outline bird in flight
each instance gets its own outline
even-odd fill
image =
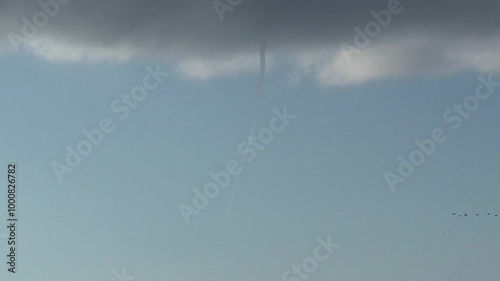
[[[457,216],[458,215],[458,217],[462,217],[462,216],[466,217],[469,215],[466,213],[462,214],[457,214],[459,213],[455,212],[451,214],[454,216]],[[491,213],[487,213],[487,216],[493,216],[493,214]],[[475,216],[477,217],[480,216],[479,212],[478,214],[477,212]],[[494,214],[495,217],[498,217],[498,214]]]

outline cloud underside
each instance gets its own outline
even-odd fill
[[[357,84],[380,79],[421,76],[436,77],[467,71],[486,73],[500,72],[500,1],[435,1],[430,4],[423,1],[401,1],[399,14],[392,14],[388,25],[377,23],[380,30],[373,36],[360,38],[358,30],[368,35],[367,24],[377,22],[372,13],[387,10],[389,1],[301,1],[297,0],[271,1],[244,0],[224,13],[222,22],[211,1],[134,1],[130,0],[112,1],[74,1],[60,6],[56,14],[49,17],[48,23],[29,36],[23,33],[24,17],[33,23],[33,15],[42,8],[33,1],[0,1],[0,8],[8,12],[0,13],[1,53],[10,52],[18,47],[21,53],[34,55],[52,62],[64,63],[125,62],[134,57],[144,57],[171,63],[185,79],[204,80],[259,71],[260,48],[264,38],[268,38],[268,64],[272,71],[287,71],[292,82],[299,82],[303,79],[313,79],[323,86],[339,86]]]

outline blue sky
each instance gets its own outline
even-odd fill
[[[391,56],[375,56],[386,46],[406,46],[396,30],[365,50],[352,65],[338,65],[336,54],[331,69],[324,60],[325,52],[305,52],[304,45],[283,51],[280,44],[297,39],[269,37],[268,66],[257,114],[253,115],[259,80],[259,45],[227,45],[229,58],[209,53],[197,62],[197,47],[179,26],[177,47],[192,47],[192,53],[170,49],[164,55],[136,42],[135,34],[123,35],[133,46],[127,59],[108,58],[114,45],[85,29],[78,36],[104,42],[103,49],[92,49],[81,42],[82,59],[71,59],[62,52],[78,42],[55,20],[37,40],[54,39],[54,51],[35,44],[18,54],[4,47],[0,69],[2,134],[0,148],[5,171],[8,162],[18,163],[17,274],[10,274],[5,263],[0,268],[0,280],[65,281],[107,281],[123,268],[138,281],[167,280],[192,281],[252,281],[283,280],[283,273],[312,255],[319,238],[329,237],[340,246],[305,280],[353,281],[498,280],[498,264],[500,220],[499,196],[499,86],[456,131],[442,118],[445,111],[474,95],[479,75],[500,81],[495,62],[487,65],[478,59],[476,66],[457,59],[449,70],[447,63],[431,63],[421,56],[396,65]],[[229,185],[186,225],[178,204],[192,205],[193,187],[201,190],[211,179],[208,173],[224,170],[230,160],[241,161],[238,146],[248,138],[253,122],[258,133],[283,107],[296,116],[251,162],[244,162],[240,176],[231,177]],[[442,128],[448,137],[393,193],[383,175],[388,171],[397,173],[399,155],[406,157],[417,148],[413,141],[429,138],[434,128]],[[85,138],[80,131],[96,129],[103,118],[109,118],[116,128],[60,182],[51,164],[55,161],[65,164],[66,146],[74,147]],[[123,121],[110,108],[110,103],[143,82],[149,66],[171,73]],[[243,24],[250,16],[244,12],[255,8],[242,4],[226,15],[223,25],[240,16]],[[6,227],[0,231],[0,254],[6,261]],[[1,218],[7,219],[6,184],[0,202]],[[326,74],[343,74],[344,82],[325,83]],[[494,45],[484,37],[475,39],[485,53]],[[394,29],[402,30],[417,19],[403,20]],[[215,40],[200,39],[209,49],[218,47]],[[299,63],[293,63],[282,53],[300,56]],[[355,8],[366,12],[365,21],[369,21],[371,6]],[[456,51],[469,44],[464,43],[446,54],[472,54]],[[482,26],[471,20],[471,32],[476,29]],[[352,18],[364,20],[354,9]],[[220,25],[216,12],[209,15]],[[423,47],[422,54],[436,49]],[[430,40],[443,49],[449,47]],[[449,28],[446,21],[437,26]],[[287,20],[276,21],[286,26]],[[363,69],[373,69],[368,75]]]
[[[200,188],[210,180],[208,172],[222,170],[227,161],[240,158],[236,146],[247,137],[252,119],[251,102],[255,93],[256,75],[193,84],[171,76],[121,124],[109,109],[110,102],[141,80],[146,65],[138,61],[112,67],[105,65],[56,65],[30,58],[5,56],[2,71],[4,106],[2,113],[4,135],[1,145],[4,161],[16,161],[19,165],[19,272],[13,280],[110,280],[112,269],[125,268],[139,280],[272,280],[281,277],[282,272],[308,255],[319,236],[331,235],[342,247],[313,275],[314,280],[440,280],[457,276],[462,280],[494,280],[499,245],[495,237],[499,229],[498,219],[484,216],[488,212],[498,212],[498,129],[498,96],[492,96],[459,130],[449,133],[449,138],[395,193],[391,192],[383,176],[384,171],[396,169],[398,155],[414,150],[413,139],[427,137],[434,127],[447,127],[441,116],[445,110],[471,93],[477,83],[476,76],[468,73],[438,80],[424,79],[373,83],[347,89],[324,89],[308,83],[292,87],[283,85],[283,77],[273,74],[267,77],[266,88],[258,118],[258,127],[265,126],[272,115],[272,109],[285,106],[297,116],[251,163],[246,164],[240,178],[233,208],[229,211],[233,183],[189,224],[185,224],[177,207],[182,202],[189,203],[192,197],[191,188]],[[60,184],[51,167],[52,161],[64,161],[66,145],[74,145],[82,139],[80,130],[94,128],[103,117],[115,118],[116,129]],[[480,217],[456,218],[452,212],[482,213]]]

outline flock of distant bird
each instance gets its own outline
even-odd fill
[[[463,214],[453,213],[453,216],[463,217],[462,216],[466,217],[469,215],[466,213]],[[487,213],[487,216],[493,216],[498,217],[498,214]],[[476,216],[476,217],[481,215],[477,213],[477,214],[474,215]],[[474,214],[471,214],[472,217]]]

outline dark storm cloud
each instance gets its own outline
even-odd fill
[[[188,0],[169,1],[93,0],[72,0],[65,4],[59,4],[59,10],[39,31],[34,37],[24,41],[21,50],[47,58],[52,61],[87,61],[114,60],[124,61],[133,56],[141,56],[173,62],[186,77],[206,79],[218,75],[258,69],[259,49],[264,36],[268,35],[271,66],[277,68],[285,62],[295,65],[296,78],[311,75],[323,83],[331,85],[357,83],[381,77],[424,73],[449,74],[460,70],[495,71],[500,70],[500,1],[446,1],[442,0],[428,1],[400,0],[401,13],[391,15],[391,20],[387,27],[382,26],[380,32],[370,40],[368,46],[361,48],[355,44],[355,26],[363,30],[366,24],[375,20],[370,11],[387,10],[391,0],[352,1],[302,0],[246,0],[238,1],[216,0],[232,10],[224,12],[222,21],[214,6],[214,1]],[[23,16],[33,23],[33,14],[42,9],[37,1],[0,1],[0,19],[3,51],[12,50],[12,34],[23,36]],[[345,61],[346,53],[340,46],[341,42],[357,48],[359,52],[351,53],[351,60]]]

